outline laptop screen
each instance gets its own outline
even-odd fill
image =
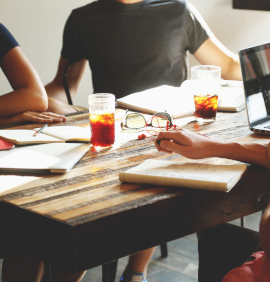
[[[250,127],[252,128],[258,124],[260,124],[270,119],[270,43],[244,49],[239,52],[244,87],[245,91],[246,101],[246,105]]]

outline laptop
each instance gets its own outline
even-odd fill
[[[260,45],[244,49],[239,51],[240,62],[241,66],[245,96],[246,105],[249,128],[255,133],[265,134],[270,135],[270,43]]]
[[[65,173],[72,169],[77,162],[81,159],[88,150],[90,145],[81,143],[50,143],[46,144],[42,144],[27,146],[18,146],[10,150],[0,151],[0,172],[4,172],[45,173]]]

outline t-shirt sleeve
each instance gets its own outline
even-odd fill
[[[4,25],[0,23],[0,67],[2,62],[2,61],[5,56],[10,50],[19,45],[18,43],[9,31]]]
[[[202,17],[199,13],[195,8],[194,6],[189,3],[187,3],[185,13],[184,11],[184,16],[185,28],[187,36],[187,39],[189,43],[188,49],[190,53],[194,54],[197,50],[208,38],[213,36],[213,35],[210,29]]]
[[[68,60],[79,60],[83,58],[84,58],[81,41],[79,35],[79,33],[76,27],[76,21],[73,16],[73,14],[71,14],[67,20],[66,24],[65,25],[63,37],[63,44],[61,54],[62,57]]]

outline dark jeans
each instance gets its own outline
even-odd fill
[[[231,270],[240,266],[247,261],[252,253],[261,250],[259,244],[259,233],[249,229],[229,224],[224,224],[208,229],[202,232],[199,237],[199,282],[221,282],[224,276]]]

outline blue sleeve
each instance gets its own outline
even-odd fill
[[[12,35],[4,25],[0,23],[0,67],[2,62],[2,61],[5,56],[10,50],[19,45],[18,43]]]

